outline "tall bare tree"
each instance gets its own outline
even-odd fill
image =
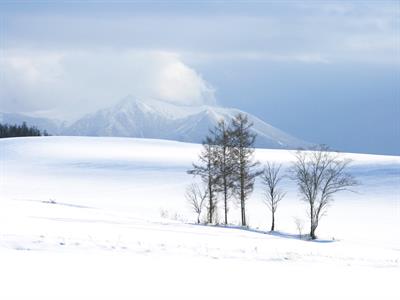
[[[225,225],[228,224],[228,209],[229,211],[228,203],[229,199],[234,192],[234,172],[236,165],[234,159],[232,148],[232,135],[231,131],[225,121],[226,120],[221,120],[211,132],[215,141],[217,147],[216,150],[218,170],[218,180],[217,184],[218,192],[222,194],[224,203],[224,221]]]
[[[310,219],[310,235],[311,239],[316,239],[315,233],[321,219],[325,214],[330,203],[334,200],[333,196],[338,192],[348,190],[357,183],[354,177],[346,171],[351,161],[342,157],[339,153],[329,151],[328,147],[321,145],[310,151],[298,151],[295,155],[295,161],[292,167],[292,177],[297,183],[299,191],[304,201],[308,202],[309,208],[308,215]]]
[[[276,165],[275,163],[271,163],[267,162],[264,168],[263,173],[261,177],[264,184],[266,188],[264,201],[268,207],[271,212],[272,218],[271,231],[275,231],[275,214],[278,207],[279,202],[283,199],[286,193],[279,189],[279,185],[283,177],[280,173],[281,169],[281,165]]]
[[[208,206],[207,204],[208,214],[208,223],[213,223],[214,217],[216,210],[217,199],[216,195],[218,178],[218,169],[216,151],[216,146],[214,142],[211,137],[207,137],[203,143],[203,149],[199,156],[199,163],[197,164],[194,163],[192,169],[187,171],[188,173],[193,175],[200,176],[203,182],[207,186]]]
[[[207,189],[201,188],[198,184],[194,183],[193,183],[187,187],[185,195],[186,198],[193,211],[197,214],[197,222],[199,225],[200,221],[200,217],[204,206],[204,203],[207,197]]]
[[[251,131],[252,124],[244,114],[238,114],[232,121],[233,146],[232,147],[237,166],[236,171],[237,193],[240,201],[241,219],[242,226],[247,226],[246,217],[246,202],[253,190],[255,178],[261,174],[261,172],[256,170],[258,163],[254,161],[254,145],[256,137],[256,134]]]

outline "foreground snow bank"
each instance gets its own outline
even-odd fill
[[[270,220],[267,209],[262,203],[262,189],[258,186],[248,205],[250,221],[253,230],[207,226],[191,225],[195,218],[187,206],[183,194],[185,187],[194,179],[185,173],[201,149],[199,145],[156,140],[114,138],[45,137],[6,139],[0,140],[1,170],[0,231],[0,278],[3,299],[123,299],[142,298],[202,299],[206,298],[243,299],[264,299],[269,296],[274,299],[343,299],[398,299],[397,279],[400,274],[400,157],[353,154],[345,154],[354,160],[352,171],[363,184],[358,189],[358,194],[340,194],[319,227],[320,241],[309,242],[293,238],[296,233],[293,216],[305,217],[305,206],[300,202],[294,184],[288,181],[284,183],[288,193],[278,211],[277,224],[280,234],[266,234]],[[272,160],[283,163],[286,168],[293,159],[293,153],[283,150],[257,150],[256,155],[260,161]],[[238,224],[239,214],[236,204],[231,204],[230,222]]]

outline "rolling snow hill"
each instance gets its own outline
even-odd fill
[[[262,201],[263,195],[262,186],[258,184],[248,203],[248,213],[251,229],[245,230],[234,225],[240,220],[237,204],[230,203],[230,227],[193,225],[195,218],[184,198],[185,187],[194,180],[185,172],[197,158],[201,145],[149,139],[78,137],[33,137],[0,139],[0,277],[1,299],[251,299],[399,299],[398,280],[400,276],[400,184],[399,180],[400,157],[353,154],[344,155],[354,160],[351,170],[362,183],[356,193],[339,194],[318,228],[319,241],[311,242],[298,239],[293,217],[306,218],[304,202],[299,201],[295,186],[288,180],[283,181],[287,195],[277,211],[276,227],[279,231],[275,234],[269,234],[270,216]],[[280,162],[286,168],[293,159],[292,151],[257,149],[256,156],[261,162],[272,161]]]

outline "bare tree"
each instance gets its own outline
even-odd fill
[[[247,226],[246,217],[246,202],[253,190],[255,178],[261,174],[261,172],[254,169],[259,164],[253,160],[254,154],[254,145],[256,137],[255,133],[251,132],[251,128],[253,125],[248,119],[246,115],[238,114],[232,121],[233,147],[232,145],[233,152],[237,166],[235,175],[237,184],[236,183],[237,193],[240,201],[241,215],[241,220],[242,226]]]
[[[272,214],[272,218],[271,231],[274,231],[275,227],[275,213],[278,207],[279,202],[283,199],[286,193],[279,189],[278,186],[281,181],[283,177],[280,173],[281,165],[276,165],[275,163],[271,163],[267,162],[264,169],[263,173],[261,177],[264,184],[266,188],[264,201],[268,207]]]
[[[208,211],[208,223],[213,223],[213,219],[216,209],[217,200],[216,193],[217,189],[218,173],[216,157],[216,149],[215,142],[208,136],[203,143],[203,149],[199,156],[199,164],[193,164],[193,169],[187,171],[188,173],[193,175],[200,176],[203,182],[207,187],[207,191],[208,203],[207,207]]]
[[[218,192],[222,194],[224,203],[224,222],[226,226],[228,223],[228,201],[234,192],[234,172],[236,165],[234,159],[232,147],[232,133],[225,121],[221,119],[215,127],[211,132],[215,141],[217,147],[216,150],[218,170],[218,177],[217,186]]]
[[[294,221],[298,232],[299,234],[299,238],[302,239],[302,234],[304,226],[304,221],[301,219],[297,217],[294,217]]]
[[[205,201],[207,197],[207,189],[202,189],[198,184],[194,183],[193,183],[187,187],[185,195],[186,198],[193,211],[197,214],[197,222],[199,225],[200,221],[200,218],[204,204]]]
[[[333,201],[333,197],[337,192],[348,190],[358,182],[346,170],[351,161],[343,158],[336,152],[330,152],[328,147],[324,146],[319,146],[311,151],[298,151],[295,155],[295,161],[292,168],[292,177],[297,183],[299,191],[302,196],[303,200],[309,204],[309,209],[308,213],[310,220],[310,235],[311,239],[316,239],[315,232],[319,224],[320,220],[326,213],[328,206]]]

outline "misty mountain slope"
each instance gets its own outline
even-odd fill
[[[198,143],[202,141],[207,134],[210,128],[214,127],[220,119],[224,119],[228,121],[234,117],[237,113],[245,113],[254,124],[253,130],[257,135],[256,147],[269,148],[288,148],[293,149],[301,147],[308,147],[310,144],[294,137],[264,122],[256,117],[236,109],[208,106],[182,106],[155,100],[140,101],[131,97],[127,97],[116,105],[110,108],[100,110],[95,113],[87,115],[74,123],[63,131],[63,135],[100,136],[134,137],[164,139]]]
[[[19,113],[12,113],[0,112],[0,123],[13,125],[17,124],[18,125],[26,122],[28,126],[33,126],[37,127],[40,131],[46,130],[49,134],[54,135],[58,135],[62,131],[65,125],[62,121],[45,118],[38,117],[34,117]]]

